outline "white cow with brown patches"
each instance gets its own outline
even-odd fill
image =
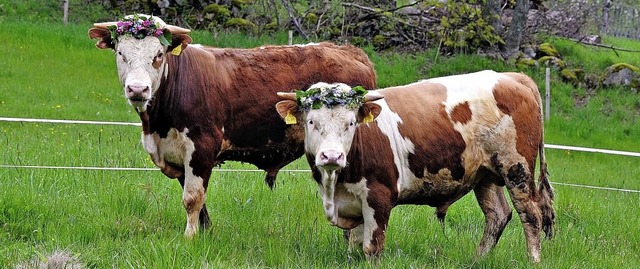
[[[361,100],[347,99],[358,105],[344,106],[334,105],[329,108],[322,102],[333,98],[313,97],[309,94],[278,93],[283,100],[275,106],[282,117],[294,117],[305,125],[305,152],[322,196],[326,218],[334,225],[351,232],[350,241],[360,242],[367,257],[378,256],[383,249],[386,230],[392,208],[400,204],[426,204],[437,208],[438,215],[442,218],[450,205],[468,193],[473,191],[485,216],[486,226],[477,253],[482,256],[488,253],[497,242],[509,220],[512,213],[503,191],[505,185],[524,228],[528,253],[535,263],[540,261],[540,230],[551,238],[554,221],[553,194],[549,183],[543,148],[543,131],[540,95],[534,82],[524,74],[484,71],[476,73],[430,79],[407,85],[370,92]],[[320,93],[325,89],[351,91],[349,85],[318,83],[310,88]],[[541,164],[538,187],[533,177],[538,156]],[[311,109],[299,96],[320,101]],[[373,118],[373,123],[362,123]]]

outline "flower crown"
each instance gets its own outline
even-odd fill
[[[327,87],[313,88],[306,91],[296,91],[296,97],[298,104],[304,112],[313,109],[319,109],[324,105],[329,108],[340,105],[349,108],[359,108],[364,102],[367,91],[363,87],[359,86],[354,87],[348,91],[341,89],[339,85],[336,85],[331,87]]]
[[[161,26],[153,20],[153,16],[148,18],[145,16],[140,16],[136,14],[130,17],[126,17],[122,20],[118,21],[116,25],[110,26],[107,28],[110,30],[112,39],[115,40],[119,36],[131,36],[138,39],[143,39],[147,36],[153,36],[159,38],[162,45],[170,45],[171,35],[170,31],[159,27]]]

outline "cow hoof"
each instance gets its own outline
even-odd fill
[[[184,237],[187,239],[192,239],[195,235],[197,232],[197,228],[195,228],[187,226],[187,227],[184,233]]]

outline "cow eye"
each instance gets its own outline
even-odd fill
[[[162,57],[165,55],[162,53],[160,53],[154,57],[153,60],[154,63],[162,61]]]
[[[349,124],[350,127],[352,127],[356,124],[355,123],[354,121],[350,121]]]
[[[313,120],[308,120],[308,124],[311,125],[315,124],[314,123]]]
[[[123,55],[121,51],[118,51],[117,54],[121,57],[124,62],[127,62],[127,60],[125,56]]]

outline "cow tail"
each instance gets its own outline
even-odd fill
[[[541,108],[541,136],[539,146],[539,154],[540,170],[538,191],[540,196],[539,204],[542,215],[542,228],[546,235],[546,238],[551,239],[554,232],[553,228],[555,221],[555,211],[553,207],[554,193],[549,181],[549,175],[545,156],[544,145],[544,124],[542,114],[542,105]]]

